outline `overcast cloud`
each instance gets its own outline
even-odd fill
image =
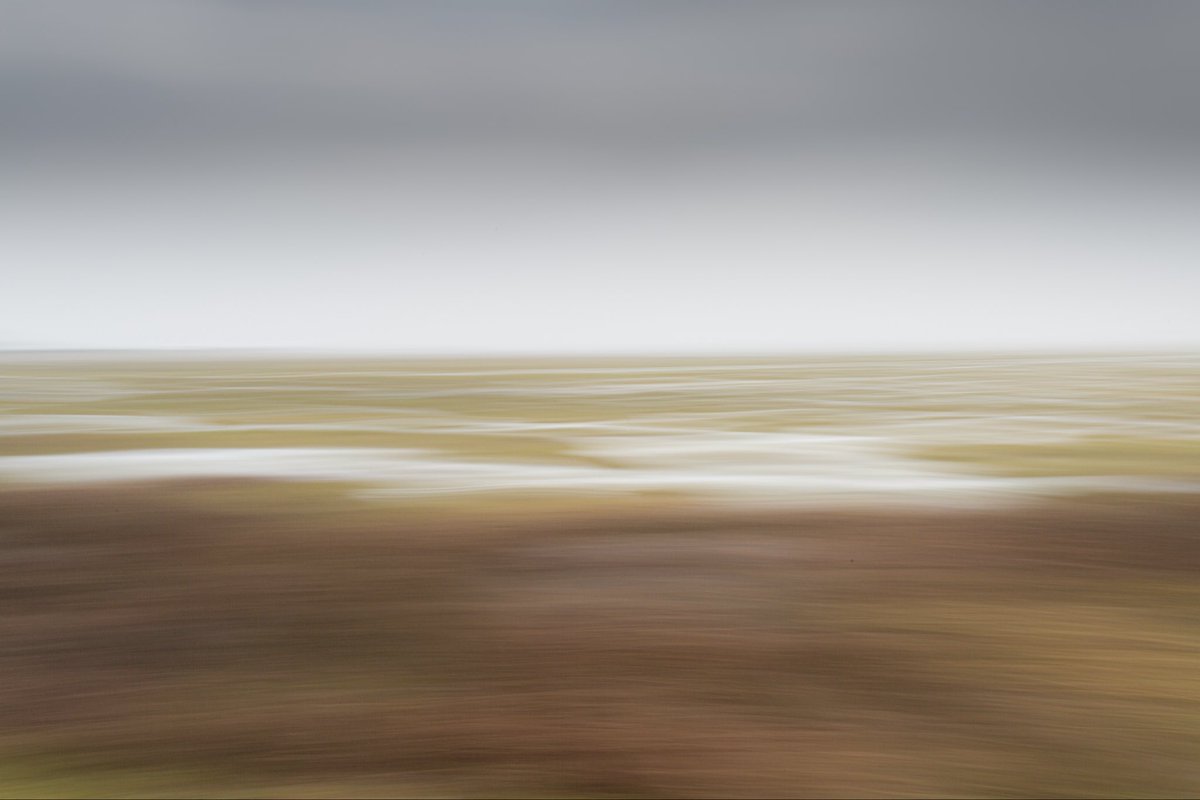
[[[0,341],[15,345],[348,347],[423,352],[529,350],[773,350],[1095,346],[1194,346],[1200,343],[1200,233],[1200,4],[1145,1],[758,2],[521,0],[389,2],[369,0],[101,0],[85,3],[0,0],[0,208],[7,230],[0,239]]]

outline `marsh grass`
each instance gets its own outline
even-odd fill
[[[491,435],[454,433],[359,430],[220,429],[208,431],[129,433],[78,433],[10,435],[0,439],[0,455],[37,455],[155,449],[204,448],[332,448],[409,449],[436,452],[464,460],[495,460],[557,464],[607,465],[606,460],[575,453],[564,443],[552,438],[512,434]]]
[[[1094,476],[1146,486],[1159,479],[1194,484],[1200,477],[1200,435],[1195,416],[1198,363],[1194,354],[1020,355],[678,359],[590,359],[214,358],[3,358],[0,373],[0,456],[62,455],[168,449],[327,448],[369,449],[438,461],[586,468],[577,472],[637,485],[639,480],[697,481],[696,471],[735,475],[742,466],[777,470],[782,459],[800,476],[825,477],[823,457],[839,458],[842,471],[908,468],[916,476],[948,478],[1067,478],[1082,486]],[[812,435],[842,439],[838,446],[803,441]],[[727,449],[740,433],[747,449],[740,456]]]
[[[497,507],[468,513],[353,502],[339,485],[195,480],[97,488],[10,490],[0,493],[0,624],[3,632],[0,796],[486,797],[1190,797],[1200,791],[1200,638],[1194,570],[1200,565],[1200,503],[1187,497],[1102,496],[1009,511],[734,512],[655,502],[606,509]]]
[[[1163,439],[1095,435],[1049,443],[1008,443],[949,445],[923,448],[914,453],[922,458],[967,464],[998,474],[1026,477],[1095,475],[1155,476],[1200,479],[1200,439]]]

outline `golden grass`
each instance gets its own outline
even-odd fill
[[[129,433],[99,433],[95,432],[11,435],[0,438],[0,455],[41,455],[128,450],[188,448],[367,448],[424,450],[464,460],[495,460],[557,464],[608,464],[599,458],[574,453],[567,444],[553,438],[515,434],[481,434],[363,430],[216,429],[208,431]]]
[[[970,464],[994,473],[1027,477],[1070,475],[1124,475],[1155,476],[1200,479],[1200,439],[1157,439],[1122,436],[1103,436],[1093,435],[1065,441],[1048,443],[1013,443],[946,445],[920,449],[914,454],[923,458]]]

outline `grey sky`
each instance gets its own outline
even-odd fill
[[[84,3],[0,0],[0,271],[0,343],[75,346],[322,346],[416,351],[593,350],[767,350],[1200,345],[1200,232],[1200,5],[1186,2],[791,1],[365,0],[100,0]]]

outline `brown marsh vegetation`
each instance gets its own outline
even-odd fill
[[[597,511],[439,513],[351,501],[330,486],[223,479],[0,492],[0,623],[3,627],[0,795],[40,797],[758,797],[1193,797],[1200,791],[1200,595],[1200,502],[1185,496],[1098,496],[1001,511],[724,511],[692,506]]]

